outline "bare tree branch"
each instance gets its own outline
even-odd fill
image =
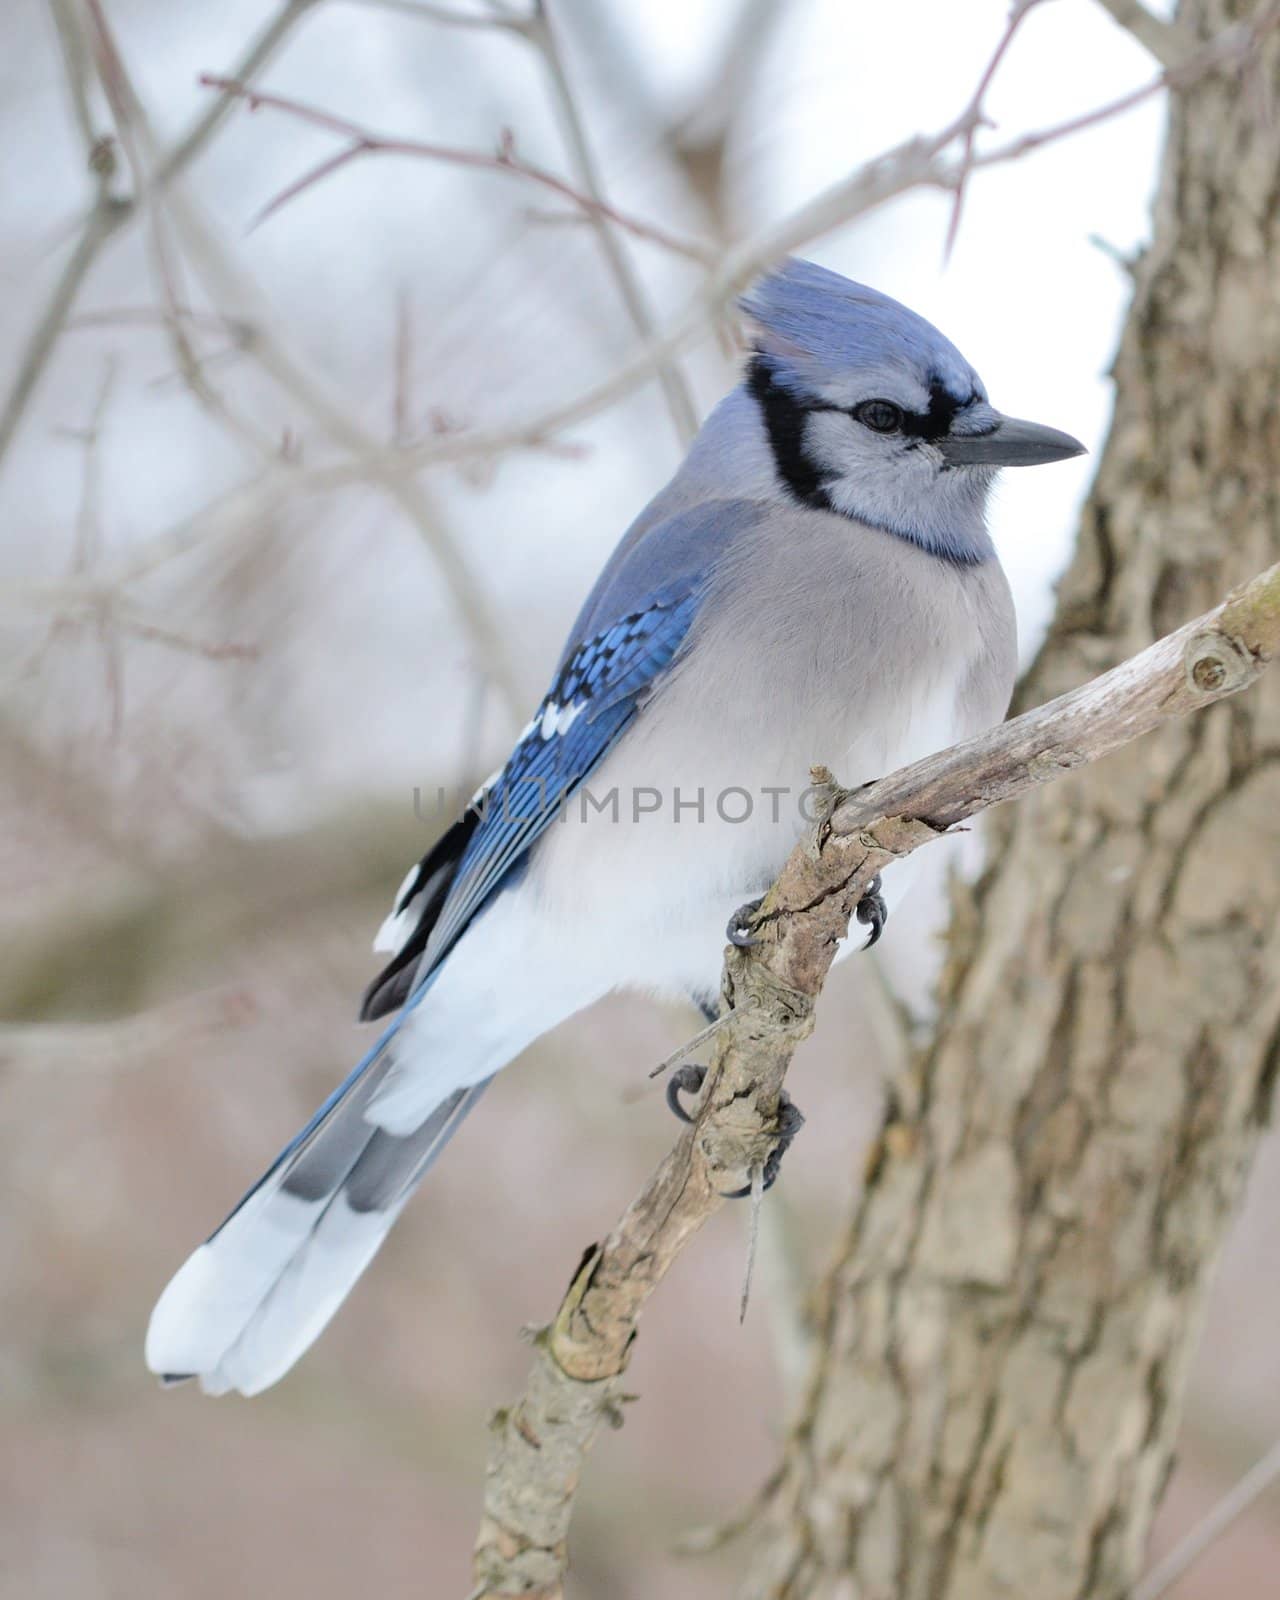
[[[6,454],[79,291],[103,247],[136,213],[133,199],[108,197],[101,182],[99,197],[85,219],[78,240],[43,313],[34,326],[20,357],[17,376],[0,409],[0,463]],[[278,50],[296,24],[317,0],[287,0],[275,17],[251,43],[231,73],[238,81],[254,76]],[[157,165],[156,182],[165,187],[201,153],[220,126],[232,101],[226,96],[200,116]],[[79,106],[75,85],[87,57],[79,44],[69,44],[62,25],[71,12],[64,4],[55,12],[73,88],[73,101]],[[77,121],[85,135],[92,131],[85,116],[77,108]],[[87,152],[91,168],[100,157],[98,145]]]
[[[209,380],[191,339],[188,319],[182,315],[177,278],[179,268],[156,195],[150,162],[152,142],[146,116],[118,53],[100,0],[84,0],[91,25],[90,47],[133,181],[133,206],[146,219],[148,244],[155,277],[160,287],[164,309],[162,320],[183,382],[204,410],[253,452],[269,460],[276,452],[276,442],[246,417],[242,417]]]
[[[603,184],[565,66],[546,0],[535,0],[535,13],[527,35],[540,52],[550,77],[554,101],[579,181],[593,203],[589,215],[633,326],[646,344],[652,344],[657,333],[642,285],[610,223],[610,208],[604,198]],[[697,430],[698,417],[691,391],[674,355],[657,361],[655,368],[680,441],[687,448]]]
[[[1229,27],[1174,69],[1163,71],[1143,85],[1083,113],[988,148],[967,159],[949,153],[964,136],[971,116],[968,108],[932,136],[907,140],[868,162],[792,212],[726,252],[680,316],[649,348],[637,352],[615,371],[576,396],[519,423],[490,429],[473,429],[424,442],[399,459],[400,470],[489,458],[509,450],[545,445],[549,437],[604,410],[651,375],[658,361],[684,350],[702,337],[738,292],[758,274],[787,254],[917,188],[936,188],[953,195],[966,174],[1002,165],[1120,116],[1171,88],[1185,90],[1220,70],[1243,69],[1255,56],[1260,42],[1280,24],[1280,0],[1269,0],[1250,22]]]
[[[519,34],[527,32],[527,18],[498,11],[471,13],[429,3],[429,0],[355,0],[358,4],[448,26],[463,28],[505,30]]]
[[[91,151],[98,145],[103,133],[97,126],[90,102],[92,75],[89,57],[74,7],[74,0],[50,0],[50,11],[53,18],[63,56],[65,70],[64,77],[77,127],[85,150]]]
[[[407,13],[450,25],[504,28],[527,40],[537,49],[549,74],[552,96],[579,187],[576,191],[550,175],[515,159],[514,142],[508,135],[500,148],[497,161],[484,163],[546,184],[574,202],[594,227],[632,325],[646,345],[652,345],[657,333],[642,283],[613,231],[613,224],[705,265],[711,260],[710,250],[623,215],[605,199],[603,184],[545,0],[534,0],[530,13],[492,12],[485,16],[460,13],[411,0],[374,0]],[[693,395],[674,355],[658,354],[653,369],[660,382],[680,442],[687,447],[697,430],[698,418]],[[352,146],[313,171],[260,214],[260,220],[302,189],[372,148],[395,148],[384,143],[376,147],[355,136]]]
[[[89,101],[90,58],[78,20],[69,0],[55,0],[51,8],[64,60],[66,81],[75,119],[85,145],[86,161],[97,187],[97,196],[71,254],[59,276],[42,315],[37,319],[21,356],[16,377],[0,413],[0,463],[4,457],[78,293],[101,248],[131,214],[132,202],[112,196],[110,186],[115,161],[109,144],[97,127]]]
[[[1145,1577],[1133,1591],[1132,1600],[1160,1600],[1200,1559],[1240,1516],[1280,1479],[1280,1441],[1277,1441],[1209,1512]]]
[[[268,471],[223,494],[169,528],[135,545],[91,578],[72,577],[6,587],[0,594],[0,613],[19,620],[43,610],[73,615],[95,606],[105,590],[117,589],[139,580],[206,543],[223,537],[279,511],[291,494],[305,487],[324,494],[361,480],[360,468],[350,465],[326,469],[299,469],[282,460]]]
[[[69,1074],[118,1072],[145,1063],[165,1050],[183,1060],[190,1059],[193,1040],[204,1034],[218,1034],[230,1027],[241,1027],[251,1021],[257,1008],[252,996],[242,991],[222,989],[181,999],[108,1021],[8,1023],[0,1021],[0,1071],[56,1071]]]
[[[794,852],[755,919],[763,938],[753,950],[728,950],[722,990],[730,1021],[720,1031],[697,1117],[602,1244],[588,1249],[553,1321],[536,1335],[537,1352],[526,1392],[495,1421],[474,1567],[481,1595],[561,1596],[569,1521],[585,1458],[603,1420],[619,1421],[620,1386],[641,1310],[678,1255],[730,1194],[760,1169],[776,1141],[779,1097],[793,1050],[812,1031],[814,1003],[859,900],[874,874],[975,815],[1097,759],[1176,717],[1251,685],[1280,650],[1280,570],[1278,563],[1218,606],[1102,676],[979,736],[852,793],[838,791],[822,768],[813,775],[826,797],[824,821]]]
[[[349,140],[345,148],[312,168],[272,198],[253,218],[249,227],[256,228],[296,197],[349,163],[365,155],[402,155],[515,177],[547,189],[572,203],[597,224],[606,219],[636,236],[705,266],[712,260],[709,247],[679,237],[656,225],[630,216],[607,204],[589,184],[580,190],[546,170],[519,157],[513,138],[506,138],[495,152],[476,151],[381,135],[349,119],[281,95],[254,89],[234,79],[208,73],[200,75],[201,84],[246,101],[250,112],[269,107]]]
[[[744,285],[783,256],[917,188],[932,187],[956,194],[973,172],[1003,164],[1128,112],[1171,86],[1184,88],[1226,65],[1248,60],[1262,37],[1280,22],[1280,4],[1270,3],[1249,26],[1227,29],[1172,72],[1164,71],[1140,87],[1077,116],[976,153],[964,149],[958,158],[948,154],[956,143],[967,139],[975,123],[975,99],[933,136],[908,139],[865,164],[777,222],[725,252],[674,325],[611,374],[574,397],[519,423],[490,429],[474,428],[429,440],[390,458],[398,470],[490,459],[514,449],[544,446],[550,437],[601,412],[652,376],[661,364],[698,342]],[[254,98],[329,125],[357,140],[377,136],[324,112],[259,94]],[[992,61],[997,66],[1012,30],[1008,30]]]
[[[481,664],[497,685],[509,718],[517,722],[522,700],[503,633],[484,593],[455,544],[426,489],[404,475],[390,472],[384,462],[385,450],[329,396],[271,330],[274,321],[260,306],[256,315],[239,317],[255,329],[246,352],[302,407],[334,441],[360,461],[364,480],[380,486],[403,509],[433,554],[471,636]],[[86,0],[95,57],[138,183],[147,214],[153,215],[160,188],[146,176],[156,162],[148,120],[113,37],[100,0]],[[204,280],[214,301],[228,301],[240,308],[253,305],[257,297],[244,277],[235,270],[186,198],[175,186],[165,198],[191,264]],[[238,422],[204,380],[182,334],[171,264],[163,240],[157,231],[157,265],[170,315],[166,322],[178,348],[180,367],[199,398],[231,425]],[[267,445],[253,428],[235,428],[266,455]]]
[[[131,325],[145,327],[163,326],[169,312],[167,308],[137,305],[101,308],[67,317],[65,324],[66,329],[101,328]],[[229,342],[240,349],[252,340],[253,331],[247,324],[213,311],[205,311],[176,303],[171,313],[205,331],[225,335]]]
[[[959,232],[967,181],[972,168],[975,144],[979,130],[987,121],[984,110],[986,97],[1002,63],[1023,21],[1044,0],[1015,0],[1002,35],[960,121],[967,124],[962,135],[963,151],[955,185],[952,212],[944,245],[944,261],[949,259]]]
[[[182,1004],[194,971],[206,975],[221,953],[266,930],[282,939],[294,938],[318,915],[345,916],[355,924],[376,914],[403,861],[423,848],[424,828],[408,803],[346,807],[290,833],[251,840],[215,829],[193,855],[162,860],[141,833],[104,826],[104,805],[91,780],[69,782],[67,767],[48,758],[21,730],[0,721],[3,773],[25,804],[43,809],[67,835],[91,841],[102,866],[57,883],[35,904],[10,903],[0,909],[0,1019],[74,1015],[83,1001],[88,979],[93,1012],[104,1021],[143,1021],[134,1008],[140,992]],[[110,996],[112,1010],[103,1014],[103,996]],[[31,1027],[62,1026],[34,1020]]]
[[[659,364],[696,343],[745,283],[781,256],[914,188],[928,186],[955,193],[971,172],[1000,164],[1121,114],[1172,85],[1185,88],[1218,69],[1248,62],[1262,37],[1280,22],[1280,5],[1271,0],[1250,23],[1226,29],[1173,71],[1164,71],[1147,84],[1082,115],[958,160],[946,154],[971,126],[973,99],[961,114],[930,138],[908,140],[852,173],[774,225],[728,250],[672,327],[611,374],[571,399],[512,425],[461,430],[403,449],[381,452],[362,436],[365,453],[353,462],[305,470],[281,462],[146,543],[102,581],[129,581],[237,524],[236,517],[284,503],[293,488],[317,493],[381,476],[381,482],[434,465],[483,461],[513,450],[545,447],[557,434],[607,408],[653,374]],[[94,225],[105,233],[102,241],[85,234],[28,346],[14,388],[0,416],[0,459],[100,244],[133,214],[132,201],[108,201]],[[75,607],[92,602],[95,596],[73,582],[26,585],[8,595],[10,609],[30,606]],[[244,79],[249,61],[262,65],[264,44],[278,47],[286,15],[292,22],[309,7],[301,2],[284,6],[275,23],[251,48],[234,77]],[[205,118],[168,160],[159,162],[159,174],[172,177],[179,149],[189,161],[213,130]],[[233,319],[249,345],[259,336],[257,326],[242,317]],[[224,91],[227,104],[235,91]]]
[[[320,0],[287,0],[250,43],[229,75],[240,81],[252,80],[275,56],[297,24],[318,4]],[[233,104],[233,96],[225,94],[216,99],[202,114],[168,154],[157,160],[154,181],[163,189],[204,150],[229,115]]]
[[[433,557],[470,638],[477,666],[495,684],[509,723],[517,727],[523,714],[523,695],[512,661],[508,640],[485,591],[456,542],[431,491],[411,476],[394,470],[394,456],[333,398],[306,366],[271,330],[275,321],[261,308],[250,317],[257,331],[249,352],[257,363],[355,463],[358,478],[379,488],[402,509]],[[216,301],[242,306],[255,304],[256,294],[222,251],[198,214],[176,195],[170,201],[189,259]]]
[[[84,447],[82,483],[71,570],[80,577],[90,575],[99,562],[102,544],[102,503],[101,443],[117,370],[114,360],[109,358],[105,364],[96,399],[80,437]],[[118,638],[109,601],[97,607],[93,620],[109,694],[112,737],[119,736],[123,721],[123,681]]]
[[[1097,0],[1115,22],[1127,31],[1164,67],[1171,68],[1190,54],[1194,41],[1188,30],[1176,24],[1164,20],[1148,9],[1143,0]]]

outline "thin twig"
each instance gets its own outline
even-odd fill
[[[550,172],[519,157],[513,137],[504,137],[494,152],[478,151],[380,134],[349,119],[289,97],[255,89],[233,78],[205,73],[197,80],[203,85],[244,100],[251,113],[265,108],[280,112],[348,140],[346,147],[313,167],[274,196],[251,218],[249,229],[257,228],[291,201],[345,165],[366,155],[400,155],[514,177],[552,191],[597,220],[603,217],[636,236],[706,266],[711,258],[708,247],[679,237],[662,228],[626,214]]]
[[[689,112],[668,133],[667,142],[705,208],[723,224],[723,162],[733,125],[752,105],[752,94],[761,66],[773,57],[776,27],[786,14],[785,0],[739,0],[731,25],[723,31],[722,53],[705,70],[701,89]],[[625,47],[620,40],[614,56],[621,61]],[[661,114],[658,107],[649,105],[651,118]]]
[[[305,468],[282,456],[263,472],[219,496],[164,531],[131,546],[114,561],[103,566],[95,581],[57,579],[0,588],[0,610],[17,618],[44,609],[72,614],[94,606],[104,589],[118,589],[143,580],[171,562],[203,546],[276,515],[292,495],[328,495],[365,481],[365,469],[356,461],[315,468]]]
[[[383,10],[453,27],[474,29],[505,30],[520,34],[526,31],[527,19],[514,15],[500,12],[480,13],[463,12],[430,3],[426,0],[353,0],[369,8]]]
[[[703,1044],[710,1040],[727,1025],[730,1013],[724,1012],[695,1034],[652,1069],[648,1075],[650,1079],[656,1078],[666,1071],[684,1060]]]
[[[258,660],[262,653],[257,645],[236,641],[212,641],[196,638],[171,628],[148,620],[134,609],[127,606],[118,606],[114,615],[121,630],[143,642],[151,643],[184,654],[215,662],[236,661],[246,662]]]
[[[899,196],[918,188],[936,188],[952,194],[964,168],[949,152],[965,132],[963,113],[930,138],[912,138],[876,157],[767,228],[727,250],[681,314],[649,348],[639,350],[612,373],[575,396],[521,422],[492,429],[471,429],[420,443],[400,459],[400,470],[489,458],[513,449],[542,447],[551,436],[608,408],[652,375],[658,361],[685,350],[704,336],[731,300],[753,278],[785,256],[857,218],[863,218]],[[1263,37],[1280,23],[1280,4],[1268,4],[1251,23],[1231,26],[1172,71],[1164,71],[1146,83],[1088,111],[976,153],[968,165],[969,173],[993,168],[1117,118],[1171,88],[1186,90],[1225,66],[1247,63]]]
[[[393,366],[392,417],[391,437],[394,446],[403,447],[410,439],[412,403],[413,310],[410,292],[404,285],[396,293]]]
[[[97,564],[101,551],[101,473],[100,442],[107,412],[117,376],[117,363],[110,356],[105,362],[97,394],[81,437],[85,449],[80,502],[77,514],[72,569],[77,574],[87,573]]]
[[[77,127],[86,153],[100,146],[104,133],[97,125],[90,102],[91,69],[89,57],[73,0],[50,0],[50,7],[64,61],[64,77]]]
[[[127,221],[132,209],[131,202],[114,198],[104,191],[91,212],[82,233],[56,282],[44,309],[34,326],[20,357],[18,371],[0,412],[0,462],[5,457],[70,311],[88,274],[105,242]]]
[[[953,190],[960,169],[943,154],[963,130],[958,118],[929,140],[909,140],[839,182],[788,216],[725,254],[679,319],[655,343],[576,396],[521,422],[490,429],[476,428],[439,433],[408,450],[377,453],[370,440],[356,460],[307,471],[281,461],[130,552],[103,581],[131,581],[240,524],[243,519],[277,510],[293,492],[319,493],[375,478],[385,485],[430,465],[485,461],[512,450],[545,448],[558,434],[606,409],[651,375],[658,360],[688,348],[706,332],[735,293],[764,267],[841,223],[866,214],[910,189],[928,185]],[[1084,114],[981,153],[970,163],[973,170],[997,165],[1119,115],[1173,84],[1184,89],[1226,62],[1247,60],[1263,34],[1280,22],[1280,5],[1271,4],[1249,25],[1230,28],[1176,70]],[[0,416],[0,456],[96,249],[95,245],[56,296],[31,341],[8,410]],[[95,603],[95,591],[66,580],[10,587],[0,600],[20,613],[29,607],[73,610]]]
[[[85,427],[73,435],[84,447],[81,488],[71,560],[71,573],[81,581],[90,582],[100,561],[102,546],[101,468],[101,440],[118,370],[114,358],[106,359],[98,391]],[[100,654],[110,710],[110,737],[115,740],[122,730],[124,713],[123,669],[111,598],[103,593],[86,620],[92,624]],[[47,644],[51,644],[64,622],[55,617]]]
[[[744,1324],[748,1308],[760,1233],[760,1220],[764,1191],[763,1179],[764,1163],[758,1162],[751,1168],[750,1193],[750,1209],[747,1248],[739,1306],[739,1325]]]
[[[691,1528],[677,1537],[672,1546],[673,1553],[682,1556],[700,1556],[714,1552],[740,1537],[752,1527],[762,1510],[770,1504],[781,1480],[783,1469],[779,1465],[744,1506],[730,1517],[714,1524]],[[484,1589],[479,1594],[479,1600],[483,1600]],[[478,1600],[474,1594],[468,1600]]]
[[[994,804],[1009,801],[1109,753],[1175,718],[1252,685],[1280,650],[1280,567],[1278,563],[1215,608],[1104,675],[992,730],[839,799],[813,837],[798,845],[755,919],[763,937],[750,950],[727,950],[723,986],[733,1023],[722,1032],[697,1116],[604,1242],[588,1251],[550,1327],[541,1332],[526,1394],[495,1426],[474,1569],[486,1595],[558,1591],[564,1571],[568,1526],[587,1451],[611,1411],[644,1305],[675,1260],[733,1189],[767,1157],[777,1138],[777,1110],[790,1055],[812,1028],[813,1005],[864,890],[877,872]]]
[[[128,562],[133,575],[140,575],[229,526],[234,513],[281,505],[294,484],[307,492],[372,479],[383,486],[433,464],[487,460],[513,449],[544,448],[558,433],[602,411],[653,374],[660,362],[681,352],[702,337],[737,291],[762,269],[811,240],[915,187],[934,186],[954,192],[962,167],[946,153],[965,130],[962,115],[929,139],[911,139],[862,167],[775,224],[726,252],[671,329],[604,379],[569,400],[515,425],[441,433],[405,451],[379,451],[361,434],[362,450],[356,461],[306,473],[273,471],[251,480],[144,545]],[[1280,21],[1280,5],[1270,4],[1250,23],[1230,27],[1173,71],[1088,112],[978,154],[970,164],[971,172],[1017,159],[1033,150],[1120,115],[1169,87],[1187,88],[1223,65],[1246,63],[1263,35]],[[1,458],[84,278],[102,243],[86,231],[25,350],[17,379],[0,418]],[[82,606],[94,598],[71,583],[32,585],[4,597],[14,605]],[[131,201],[112,201],[93,215],[107,236],[132,215]],[[418,500],[404,506],[426,535],[431,509]],[[279,16],[296,20],[307,7],[289,4]],[[200,145],[184,146],[188,161]],[[476,593],[464,573],[473,603]]]
[[[92,28],[91,48],[133,180],[134,205],[147,221],[147,239],[156,281],[160,284],[164,308],[163,321],[182,381],[202,408],[253,452],[268,460],[275,454],[275,441],[234,407],[208,379],[205,363],[198,356],[189,335],[187,319],[181,315],[182,298],[178,286],[179,266],[169,239],[152,172],[153,143],[146,115],[125,70],[100,0],[83,0]]]
[[[318,4],[320,0],[287,0],[248,45],[242,57],[229,73],[230,77],[242,83],[252,79],[272,60],[297,24]],[[155,183],[163,189],[202,152],[229,115],[233,107],[234,97],[224,93],[207,108],[167,155],[156,163]]]
[[[510,725],[518,726],[524,713],[524,694],[513,665],[507,635],[495,613],[488,594],[471,569],[431,492],[413,477],[393,469],[394,456],[332,397],[322,383],[273,331],[277,320],[263,307],[249,318],[259,330],[249,353],[254,361],[340,448],[352,456],[358,479],[378,487],[401,508],[434,560],[467,633],[478,664],[494,684]],[[253,305],[256,291],[233,265],[196,212],[176,194],[169,200],[189,259],[216,302]]]
[[[1194,38],[1187,29],[1174,22],[1167,21],[1150,11],[1142,0],[1097,0],[1111,17],[1166,68],[1173,67],[1190,53],[1194,46]]]
[[[511,720],[518,721],[522,700],[504,637],[485,594],[468,567],[426,490],[412,479],[389,472],[384,463],[386,451],[326,394],[272,330],[275,321],[265,311],[249,319],[257,330],[248,352],[270,377],[299,403],[331,438],[361,462],[363,478],[382,487],[401,506],[433,554],[471,636],[485,671],[494,677]],[[204,280],[215,303],[252,304],[255,297],[249,283],[235,270],[186,198],[175,187],[166,198],[190,262]],[[145,173],[151,142],[148,121],[98,0],[86,0],[94,25],[99,69],[120,121],[134,146],[132,158],[139,176]],[[165,281],[166,298],[173,296],[173,284]]]
[[[1017,159],[1042,147],[1104,123],[1137,107],[1168,89],[1185,90],[1225,67],[1245,68],[1255,56],[1262,39],[1280,24],[1280,2],[1261,6],[1255,17],[1227,28],[1189,56],[1160,72],[1148,83],[1098,107],[1045,128],[1020,137],[975,159],[974,168],[983,168]]]
[[[1232,1524],[1252,1506],[1264,1493],[1280,1480],[1280,1441],[1276,1442],[1210,1511],[1143,1579],[1133,1590],[1132,1600],[1160,1600],[1201,1558]]]
[[[960,120],[965,125],[962,137],[963,145],[951,214],[943,250],[944,262],[949,261],[959,232],[968,177],[971,173],[975,142],[979,129],[985,122],[985,101],[995,77],[1024,19],[1042,0],[1015,0],[1002,35]]]
[[[961,116],[930,139],[906,141],[826,190],[785,218],[727,251],[671,329],[613,372],[570,399],[516,424],[443,432],[410,448],[294,475],[293,482],[305,492],[322,492],[365,480],[372,470],[395,479],[433,465],[485,461],[512,450],[545,448],[556,435],[608,408],[653,374],[657,361],[693,346],[744,284],[773,262],[842,223],[867,214],[909,190],[927,185],[954,191],[960,168],[943,154],[964,130]],[[970,164],[975,171],[1010,161],[1128,111],[1168,87],[1187,88],[1226,62],[1247,60],[1262,36],[1280,21],[1280,4],[1272,3],[1250,25],[1229,28],[1177,69],[1088,112],[980,153]],[[281,470],[248,481],[138,548],[117,579],[140,577],[236,523],[234,518],[280,507],[291,489]],[[21,402],[0,416],[0,456],[7,441],[6,424],[15,421],[77,289],[79,276],[56,297],[32,342],[40,355],[21,370],[16,390]],[[2,598],[11,608],[81,606],[93,598],[63,582],[13,586]],[[86,271],[97,249],[93,249],[82,267]]]
[[[546,0],[535,0],[534,21],[527,34],[544,61],[550,80],[553,98],[578,181],[592,203],[589,213],[610,270],[636,332],[646,344],[652,344],[656,336],[656,326],[642,286],[621,243],[611,228],[612,209],[605,200],[602,178],[592,152],[586,128],[571,85]],[[692,393],[674,355],[656,362],[655,368],[680,441],[687,448],[697,430],[698,420]]]
[[[606,409],[652,375],[661,363],[688,349],[747,281],[780,257],[917,187],[939,187],[954,193],[965,167],[945,159],[945,151],[964,133],[964,117],[953,120],[931,138],[909,140],[867,163],[774,225],[728,251],[682,315],[664,333],[610,375],[569,400],[512,426],[468,431],[424,441],[409,452],[392,454],[387,463],[389,471],[415,471],[428,465],[487,459],[514,449],[543,446],[551,436]],[[980,153],[968,165],[969,173],[1002,164],[1123,114],[1169,87],[1187,88],[1231,59],[1244,60],[1279,17],[1273,4],[1248,24],[1233,26],[1171,71],[1090,111]],[[0,455],[2,459],[67,312],[106,237],[130,217],[131,202],[117,201],[118,213],[94,214],[23,354],[17,379],[0,415]],[[159,168],[159,182],[175,174],[179,151],[187,162],[203,147],[215,123],[207,117]],[[284,35],[279,23],[296,21],[308,6],[292,4],[284,6],[271,33],[273,49]],[[227,80],[242,85],[253,59],[261,67],[260,39]],[[95,219],[105,238],[92,237]]]
[[[168,315],[174,315],[205,331],[228,335],[235,346],[243,348],[253,338],[253,331],[246,323],[218,312],[195,309],[181,304],[170,307],[140,306],[107,307],[76,314],[67,318],[64,325],[68,331],[133,325],[165,327]]]
[[[132,218],[136,210],[132,199],[110,197],[100,182],[98,198],[85,217],[77,243],[23,349],[16,376],[0,410],[0,463],[7,453],[69,313],[88,274],[106,242]],[[242,81],[253,76],[278,51],[292,29],[317,0],[289,0],[253,41],[233,69],[232,76]],[[156,167],[156,184],[164,188],[202,152],[226,115],[231,97],[225,97],[200,116]],[[102,157],[100,144],[86,152],[91,166]],[[76,55],[68,53],[69,68],[78,70]]]

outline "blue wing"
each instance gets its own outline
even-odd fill
[[[672,661],[687,636],[700,596],[700,588],[682,587],[682,592],[667,592],[586,639],[566,656],[553,684],[504,767],[474,799],[466,814],[405,880],[390,922],[404,928],[394,960],[368,989],[361,1014],[365,1019],[383,1015],[408,1001],[489,898],[519,869],[533,843],[556,818],[570,795],[589,776],[634,717],[648,691]]]
[[[483,819],[468,843],[432,937],[433,951],[443,952],[561,810],[564,802],[595,768],[635,714],[641,698],[671,661],[686,635],[696,607],[696,596],[687,594],[629,614],[579,646],[568,658],[506,765],[485,795]]]
[[[367,1020],[390,1014],[409,1001],[490,896],[512,877],[567,798],[591,773],[624,730],[685,641],[711,576],[733,542],[749,533],[768,512],[767,504],[733,497],[713,498],[672,511],[660,494],[628,530],[598,578],[575,623],[552,685],[505,767],[407,877],[376,947],[392,952],[392,960],[366,991],[360,1017]]]

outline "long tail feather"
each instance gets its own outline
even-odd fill
[[[151,1318],[146,1345],[146,1364],[169,1382],[197,1376],[206,1393],[257,1393],[282,1377],[323,1330],[377,1250],[414,1189],[486,1087],[487,1081],[452,1091],[416,1129],[397,1136],[366,1121],[365,1113],[390,1067],[391,1028],[220,1227],[179,1269],[160,1297]]]

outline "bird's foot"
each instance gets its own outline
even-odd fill
[[[784,1090],[779,1096],[776,1129],[776,1141],[764,1164],[762,1175],[762,1189],[767,1191],[777,1179],[782,1159],[804,1123],[804,1117]],[[675,1070],[667,1084],[665,1093],[668,1106],[680,1121],[690,1124],[696,1119],[685,1108],[680,1099],[682,1094],[695,1095],[701,1091],[708,1069],[703,1065],[687,1064]],[[751,1184],[726,1194],[725,1198],[743,1198],[751,1195]]]
[[[759,935],[751,931],[752,920],[762,905],[764,896],[744,903],[730,918],[726,928],[726,936],[730,944],[741,949],[751,948],[760,942]]]
[[[696,1095],[701,1091],[706,1075],[707,1067],[696,1064],[685,1064],[675,1069],[666,1085],[665,1094],[668,1107],[679,1120],[689,1125],[695,1121],[695,1117],[689,1113],[681,1102],[680,1096],[685,1093]]]
[[[883,895],[881,878],[878,873],[871,881],[856,908],[857,921],[871,930],[863,948],[868,950],[879,941],[888,919],[888,907]],[[730,918],[726,928],[726,937],[731,944],[740,949],[750,948],[760,943],[760,936],[752,930],[753,921],[763,902],[763,897],[744,903]]]
[[[856,908],[855,914],[859,923],[870,927],[871,931],[862,948],[869,949],[878,942],[888,919],[888,908],[882,893],[881,877],[878,873],[871,881]]]

